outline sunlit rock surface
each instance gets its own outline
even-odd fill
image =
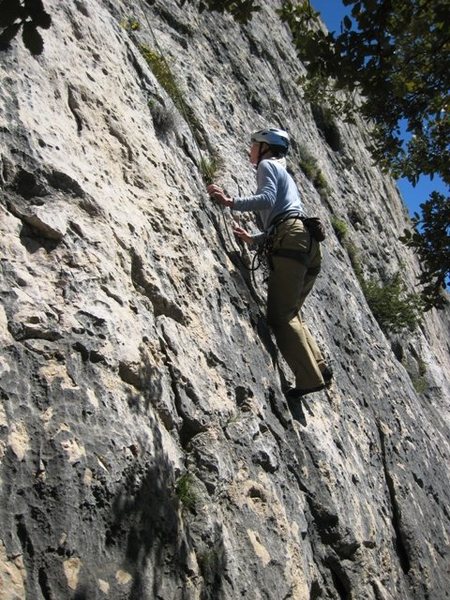
[[[229,18],[179,8],[177,2],[45,1],[54,23],[44,34],[45,52],[34,59],[17,38],[0,57],[0,260],[0,493],[0,589],[8,600],[112,599],[387,600],[445,599],[449,596],[449,312],[429,312],[419,330],[386,337],[369,309],[345,249],[332,230],[331,217],[344,220],[366,277],[393,276],[398,270],[411,291],[420,268],[414,256],[398,241],[408,217],[394,183],[374,166],[367,148],[369,137],[363,126],[338,123],[340,142],[332,150],[295,83],[303,69],[271,1],[249,26],[239,27]],[[264,320],[264,272],[256,272],[256,286],[238,255],[242,251],[230,235],[231,214],[212,204],[205,195],[201,164],[213,151],[221,160],[216,180],[232,194],[252,193],[255,178],[247,159],[249,132],[269,123],[288,128],[294,141],[289,163],[309,214],[322,216],[327,228],[323,270],[304,315],[336,372],[332,390],[308,396],[304,425],[292,421],[280,388],[291,375],[280,360]],[[181,112],[155,78],[138,49],[140,43],[164,55],[186,98]],[[299,155],[306,148],[315,158],[329,189],[320,195],[301,169]],[[242,223],[254,228],[251,216],[240,217]]]

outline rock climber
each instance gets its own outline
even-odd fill
[[[302,319],[300,310],[318,275],[321,267],[321,246],[303,222],[305,214],[296,184],[286,169],[286,155],[289,149],[289,137],[286,131],[278,129],[265,129],[253,133],[251,137],[250,162],[256,169],[257,189],[254,195],[243,197],[229,197],[222,188],[214,184],[208,186],[207,191],[211,198],[234,211],[256,211],[260,214],[264,229],[262,233],[253,234],[234,223],[234,235],[251,247],[256,248],[262,244],[267,248],[270,270],[267,295],[267,320],[274,333],[280,352],[295,375],[295,387],[288,390],[286,396],[290,409],[304,395],[324,389],[331,383],[332,375],[317,344]]]

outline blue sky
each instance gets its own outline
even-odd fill
[[[428,177],[422,176],[414,188],[405,178],[396,182],[398,186],[411,215],[415,212],[420,212],[420,204],[427,200],[431,192],[435,190],[448,195],[448,188],[437,176],[432,180]],[[322,19],[330,31],[340,32],[340,24],[344,16],[349,13],[349,7],[345,7],[340,0],[311,0],[312,5],[316,11],[320,12]]]

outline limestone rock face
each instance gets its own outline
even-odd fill
[[[345,220],[366,277],[400,274],[411,290],[419,268],[414,256],[398,240],[408,219],[394,183],[372,165],[365,126],[338,123],[339,148],[331,148],[295,82],[302,71],[288,34],[275,17],[276,2],[269,2],[247,27],[238,27],[231,18],[199,12],[176,2],[45,1],[53,26],[44,33],[44,53],[32,58],[18,37],[0,57],[0,260],[0,514],[0,589],[7,600],[113,599],[266,599],[441,600],[449,597],[449,312],[429,313],[418,330],[387,338],[372,315],[344,248],[332,230],[331,216]],[[280,387],[290,376],[277,352],[264,318],[264,275],[258,270],[254,284],[238,254],[242,251],[229,235],[231,216],[207,200],[201,167],[212,151],[221,158],[216,180],[232,194],[252,193],[255,178],[247,159],[249,132],[269,123],[288,127],[294,141],[290,165],[309,213],[322,216],[327,228],[323,271],[305,309],[305,318],[332,364],[336,377],[332,389],[308,397],[304,424],[292,421]],[[168,96],[139,51],[140,44],[164,55],[185,100]],[[315,158],[329,189],[320,195],[300,168],[299,152],[306,147]],[[240,217],[241,223],[254,227],[252,216]]]

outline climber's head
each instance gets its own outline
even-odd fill
[[[289,137],[287,133],[280,129],[270,128],[254,132],[251,136],[252,148],[251,146],[250,160],[252,164],[257,165],[264,158],[279,158],[283,157],[287,154],[289,147]]]

